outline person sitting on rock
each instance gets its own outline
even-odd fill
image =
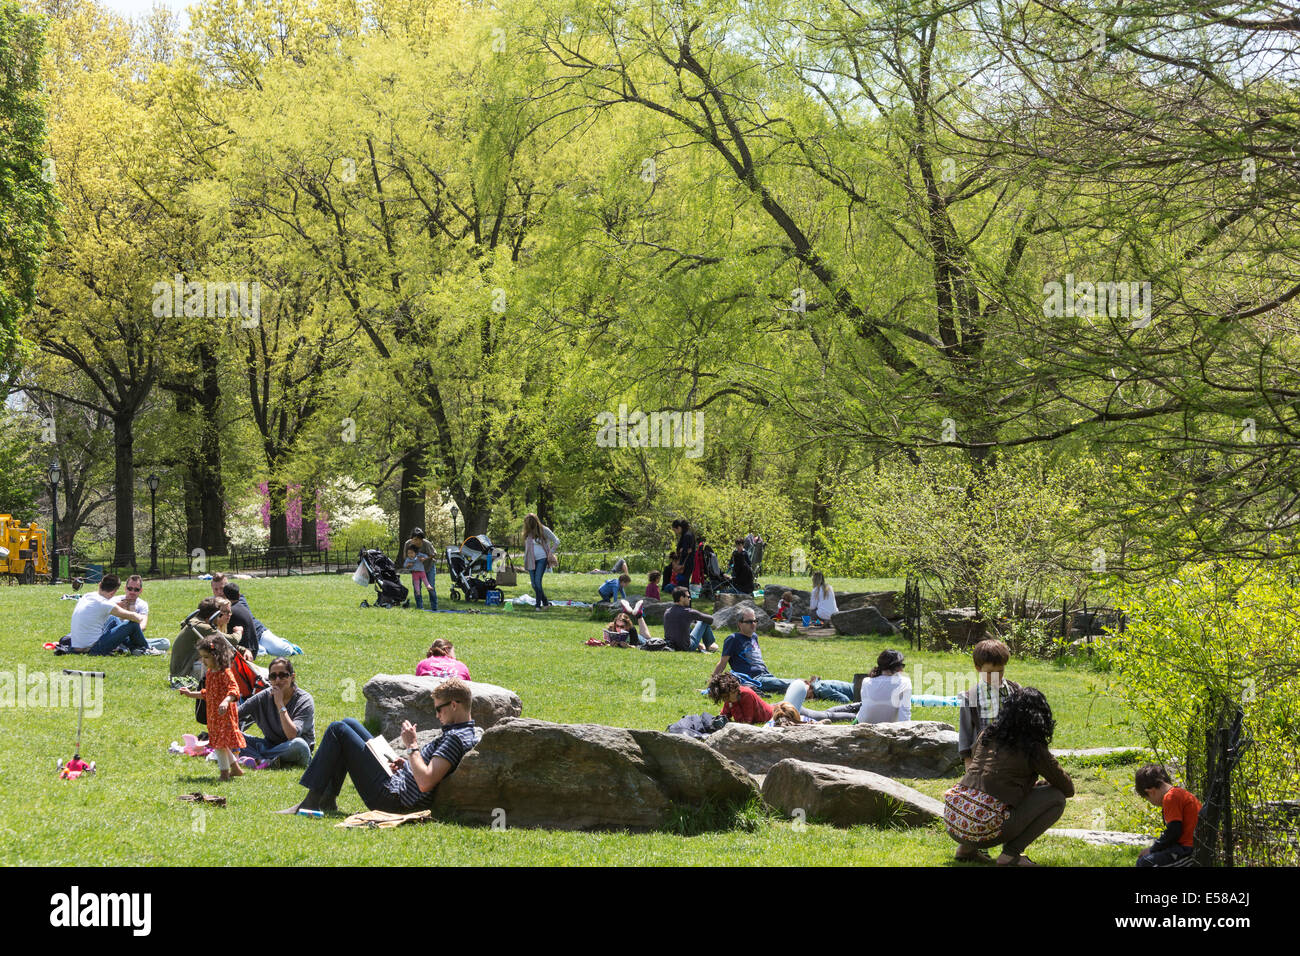
[[[711,700],[724,703],[721,715],[735,722],[760,725],[772,719],[774,709],[759,697],[751,688],[742,685],[733,673],[714,674],[710,679],[707,690]]]
[[[404,720],[400,735],[406,754],[384,768],[365,744],[373,736],[354,717],[331,723],[323,736],[315,756],[299,783],[309,791],[300,803],[279,813],[294,814],[301,810],[337,812],[337,797],[349,775],[368,809],[405,814],[428,808],[432,804],[438,783],[455,770],[464,756],[476,745],[471,709],[472,696],[469,685],[457,678],[449,678],[432,690],[436,712],[443,733],[421,748],[417,746],[417,726]]]
[[[813,587],[809,598],[809,612],[814,626],[819,626],[830,621],[833,616],[839,612],[833,588],[825,582],[824,575],[819,571],[814,571],[811,578]]]
[[[785,694],[792,680],[773,676],[764,663],[756,634],[756,610],[742,605],[736,623],[739,630],[724,641],[720,660],[713,674],[720,675],[730,668],[742,683],[754,687],[763,694],[774,693]]]
[[[694,651],[717,652],[712,626],[713,617],[691,608],[692,597],[687,587],[677,587],[673,592],[674,604],[665,610],[663,621],[665,642],[676,651]]]

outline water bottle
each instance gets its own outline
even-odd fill
[[[320,810],[316,810],[301,808],[296,812],[300,815],[318,818],[323,818],[324,812]]]

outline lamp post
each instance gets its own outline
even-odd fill
[[[456,522],[459,511],[456,505],[453,504],[450,508],[450,512],[453,520],[453,544],[454,546],[458,544],[457,526]]]
[[[151,494],[151,562],[148,574],[155,576],[159,574],[157,559],[156,530],[156,494],[160,481],[156,474],[152,473],[147,477],[147,485]]]
[[[61,471],[58,461],[54,460],[50,465],[47,474],[51,487],[51,508],[52,516],[51,553],[52,559],[51,584],[57,583],[58,579],[57,515],[57,489],[61,476]]]

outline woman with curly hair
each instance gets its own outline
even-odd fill
[[[708,682],[707,693],[711,700],[724,703],[721,715],[735,722],[762,725],[773,718],[773,708],[759,697],[757,693],[748,687],[742,686],[734,674],[727,672],[713,675]]]
[[[1040,691],[1026,686],[1007,699],[997,720],[987,727],[977,740],[968,770],[958,785],[945,794],[945,822],[949,833],[960,845],[955,858],[960,861],[990,863],[985,848],[1001,844],[1003,850],[996,863],[1005,866],[1037,866],[1023,851],[1062,816],[1067,798],[1074,796],[1074,784],[1047,748],[1055,728],[1049,703]]]

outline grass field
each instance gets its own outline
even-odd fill
[[[325,821],[273,815],[303,794],[293,770],[255,772],[226,784],[216,782],[216,764],[167,754],[168,743],[196,730],[191,702],[166,688],[167,657],[95,658],[94,668],[106,671],[102,715],[86,721],[82,753],[101,767],[99,774],[72,783],[57,779],[54,760],[71,755],[76,729],[76,708],[29,705],[20,693],[0,710],[0,861],[8,865],[134,865],[537,864],[947,865],[955,847],[940,827],[901,831],[809,825],[801,831],[753,806],[736,829],[698,835],[489,830],[438,823],[389,831],[344,831]],[[699,693],[715,661],[705,655],[655,654],[583,646],[599,629],[584,609],[488,610],[476,615],[358,608],[359,601],[374,594],[342,575],[239,581],[256,615],[307,653],[296,661],[299,683],[316,697],[318,738],[332,719],[364,716],[363,683],[376,673],[410,673],[436,635],[452,640],[475,678],[518,692],[526,717],[662,730],[678,717],[712,707]],[[1141,733],[1123,704],[1108,692],[1109,677],[1076,662],[1062,664],[1013,660],[1008,676],[1046,692],[1057,718],[1056,748],[1142,744]],[[0,591],[0,646],[8,679],[88,664],[86,658],[54,657],[40,646],[66,632],[73,602],[57,600],[63,587],[2,587]],[[1155,816],[1132,792],[1132,766],[1068,760],[1078,791],[1058,826],[1152,830]],[[780,675],[852,678],[893,642],[875,638],[798,639],[761,637],[770,670]],[[152,607],[148,635],[174,637],[183,618],[208,591],[207,582],[148,583],[144,595]],[[1137,850],[1093,847],[1074,841],[1044,838],[1031,850],[1035,860],[1054,865],[1132,865]],[[908,668],[918,693],[961,678],[971,666],[966,655],[909,651]],[[546,578],[550,598],[592,600],[601,577],[559,573]],[[198,809],[176,798],[197,789],[227,795],[226,809]],[[953,708],[920,708],[913,718],[956,721]],[[953,780],[907,781],[929,794],[940,795]],[[894,582],[833,581],[840,590],[878,589]],[[364,809],[349,783],[338,800],[344,811]],[[445,607],[447,580],[438,576]]]

